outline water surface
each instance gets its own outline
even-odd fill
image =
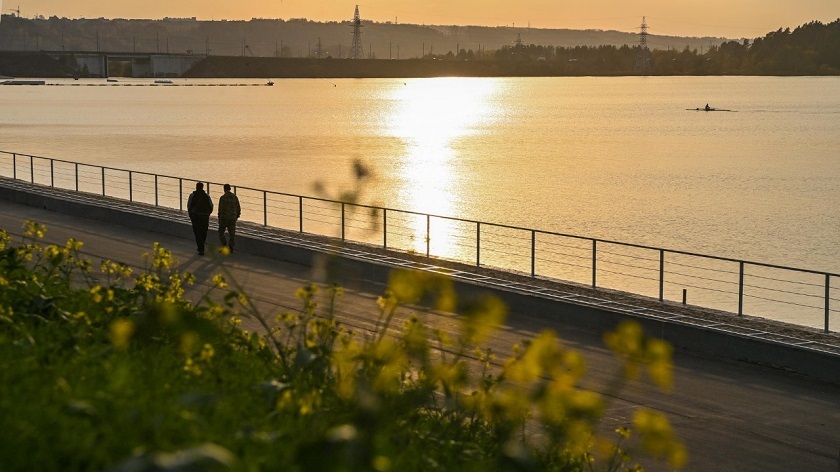
[[[840,78],[715,77],[458,78],[418,79],[279,80],[274,87],[197,86],[262,82],[245,80],[175,81],[179,86],[85,86],[105,81],[48,81],[62,86],[0,87],[0,149],[65,159],[313,196],[313,183],[320,180],[334,193],[352,186],[351,162],[359,158],[374,170],[376,178],[366,186],[363,201],[397,208],[832,272],[840,272]],[[711,113],[685,110],[708,104],[735,111]],[[121,83],[150,84],[122,78]]]

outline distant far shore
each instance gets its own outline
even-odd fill
[[[159,78],[246,78],[272,79],[295,78],[412,78],[451,77],[524,77],[625,76],[642,75],[631,68],[605,71],[583,67],[575,62],[481,59],[477,60],[436,58],[391,60],[385,59],[283,58],[275,57],[209,56],[194,55],[193,65],[180,74],[171,73],[152,75],[133,74],[129,63],[112,60],[107,74],[92,74],[79,70],[64,54],[45,52],[0,52],[0,76],[14,77],[63,78],[116,77]],[[809,76],[814,73],[795,74],[791,73],[737,74],[705,73],[678,73],[653,69],[645,75],[658,76],[755,75]],[[839,76],[836,70],[831,69],[820,75]],[[119,53],[102,53],[115,56]]]

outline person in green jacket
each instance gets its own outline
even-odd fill
[[[231,186],[228,184],[224,184],[224,194],[220,197],[218,207],[219,235],[221,244],[228,247],[232,254],[234,247],[236,222],[241,214],[240,204],[237,196],[231,192]],[[225,230],[229,235],[229,242],[225,236]]]

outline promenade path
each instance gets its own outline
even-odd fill
[[[690,461],[686,471],[840,471],[840,385],[773,368],[676,350],[674,390],[667,395],[646,384],[631,383],[617,393],[606,390],[619,367],[609,351],[604,348],[599,334],[557,322],[546,313],[514,308],[509,315],[508,321],[491,340],[490,345],[497,354],[509,353],[511,345],[544,329],[555,330],[566,345],[580,351],[586,360],[588,370],[585,387],[606,395],[610,400],[605,421],[607,430],[629,423],[634,411],[641,406],[661,411],[669,417],[676,431],[689,447]],[[142,255],[156,242],[171,250],[179,263],[177,269],[194,273],[198,282],[187,295],[194,298],[208,289],[213,275],[224,269],[243,285],[264,312],[271,314],[299,308],[294,290],[315,280],[324,280],[324,267],[293,263],[247,253],[249,240],[242,238],[236,253],[229,257],[198,256],[190,237],[181,237],[123,226],[117,223],[83,218],[0,200],[0,227],[11,233],[16,243],[22,239],[22,221],[29,219],[47,225],[46,242],[63,244],[71,236],[84,242],[83,253],[97,265],[100,259],[119,260],[140,269],[144,266]],[[328,273],[344,286],[346,293],[339,301],[338,316],[343,322],[358,329],[370,327],[376,313],[375,298],[384,291],[385,271],[358,264],[342,264],[330,259],[324,259],[333,270]],[[411,306],[431,325],[452,329],[457,324],[454,315]],[[663,464],[642,461],[647,470],[668,470]],[[207,241],[213,243],[216,237],[212,229]]]

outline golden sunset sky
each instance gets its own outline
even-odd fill
[[[718,36],[736,39],[757,37],[779,28],[794,27],[813,20],[831,22],[840,17],[840,0],[509,0],[367,0],[359,3],[362,19],[421,24],[502,26],[545,28],[593,29],[628,31],[637,31],[642,16],[646,16],[651,34],[689,36]],[[204,20],[267,18],[306,18],[317,21],[340,21],[352,18],[356,1],[333,0],[9,0],[0,0],[4,14],[19,7],[23,17],[38,15],[74,18],[136,18],[193,17]]]

